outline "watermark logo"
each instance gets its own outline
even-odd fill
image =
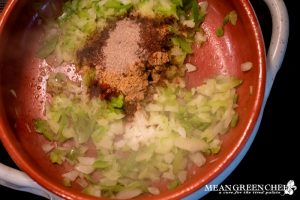
[[[287,195],[293,195],[294,193],[297,189],[297,187],[294,180],[290,180],[287,184],[244,184],[224,185],[206,185],[205,187],[205,191],[213,192],[217,192],[220,194],[235,194],[233,195],[240,194],[251,194],[264,195],[268,195],[277,194],[282,196]]]
[[[286,188],[284,191],[284,196],[285,194],[292,195],[293,195],[295,190],[298,188],[295,186],[295,184],[294,180],[291,180],[287,183]]]

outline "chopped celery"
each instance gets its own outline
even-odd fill
[[[55,164],[55,163],[61,165],[63,162],[65,158],[65,152],[59,149],[55,149],[51,151],[50,154],[50,158],[51,162]]]
[[[194,152],[200,151],[204,151],[208,148],[208,144],[204,141],[200,139],[196,138],[185,138],[177,137],[174,142],[175,146],[179,148],[193,153]]]
[[[114,108],[118,108],[116,109],[120,108],[119,109],[123,107],[124,103],[124,96],[122,95],[117,96],[119,97],[112,97],[110,103],[110,105]]]
[[[180,171],[185,169],[187,164],[187,160],[186,156],[187,154],[186,152],[181,150],[177,150],[177,154],[176,152],[175,155],[172,165],[173,165],[173,173],[176,174]]]
[[[116,194],[116,198],[119,199],[128,199],[133,198],[141,194],[143,191],[139,189],[134,189],[130,190],[123,190]]]
[[[216,35],[219,37],[222,37],[224,34],[224,27],[222,26],[223,27],[218,27],[216,31]]]
[[[45,41],[39,49],[37,53],[37,56],[41,58],[45,58],[49,56],[52,52],[54,52],[55,49],[58,41],[58,35],[54,35],[54,36]]]
[[[237,113],[235,113],[232,118],[230,125],[231,129],[232,128],[236,127],[239,117]]]
[[[73,148],[66,154],[66,158],[70,159],[68,160],[75,161],[80,155],[80,150],[78,149]]]
[[[175,189],[177,187],[181,184],[179,180],[173,180],[175,181],[171,181],[167,186],[169,190]]]
[[[183,4],[182,0],[171,0],[171,1],[174,5],[182,7],[183,5]]]
[[[173,37],[172,40],[173,45],[176,45],[180,47],[184,52],[189,54],[193,52],[192,47],[192,42],[180,37]]]
[[[96,70],[91,68],[89,68],[86,70],[85,71],[83,75],[83,84],[88,87],[92,85],[91,84],[95,81],[96,75]]]
[[[34,123],[35,128],[37,132],[43,134],[45,138],[51,141],[53,141],[55,136],[53,132],[48,124],[46,120],[35,119],[33,123]]]
[[[216,34],[218,37],[222,37],[224,35],[224,31],[225,25],[227,25],[229,23],[233,24],[231,25],[236,25],[238,16],[236,11],[233,10],[224,17],[223,22],[221,26],[217,28],[216,33]]]
[[[98,160],[94,162],[93,166],[98,169],[103,169],[107,168],[111,166],[111,163],[107,161],[103,160]]]
[[[224,19],[223,24],[231,23],[232,25],[236,25],[237,21],[237,12],[233,10],[234,11],[232,11],[228,14],[226,15]]]
[[[177,14],[176,9],[177,5],[170,0],[160,0],[158,4],[154,7],[154,12],[159,16],[169,17],[172,16],[176,18],[177,18]]]

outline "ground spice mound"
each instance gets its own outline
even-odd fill
[[[119,71],[108,70],[107,68],[102,68],[104,67],[98,66],[96,67],[97,71],[97,76],[100,83],[101,84],[105,84],[103,83],[109,84],[112,88],[116,88],[124,94],[125,94],[125,101],[129,102],[130,101],[138,101],[144,99],[145,95],[147,91],[148,84],[148,73],[145,72],[145,65],[141,62],[131,66],[127,69],[126,73],[119,73]]]
[[[140,28],[139,24],[132,20],[125,18],[125,19],[118,21],[116,25],[115,29],[110,32],[109,37],[106,41],[106,45],[102,48],[103,56],[103,64],[107,70],[114,72],[124,72],[129,68],[127,67],[135,64],[135,63],[140,61],[139,55],[141,51],[139,51],[140,47],[139,48],[140,36]]]
[[[165,48],[167,41],[167,36],[168,32],[166,23],[143,18],[126,17],[113,23],[97,37],[93,39],[87,44],[85,48],[77,52],[77,56],[80,63],[82,65],[96,68],[96,79],[100,85],[107,84],[111,87],[124,94],[126,102],[130,103],[139,101],[144,99],[148,89],[151,84],[156,83],[160,80],[160,75],[164,69],[164,65],[169,62],[169,58]]]

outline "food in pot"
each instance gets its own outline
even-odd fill
[[[49,141],[41,147],[49,156],[52,163],[64,166],[68,171],[62,175],[64,186],[80,185],[84,193],[96,196],[125,199],[144,194],[157,195],[164,191],[173,189],[182,184],[194,174],[198,168],[205,164],[207,155],[216,154],[220,151],[222,141],[219,137],[238,123],[236,87],[242,83],[240,79],[223,75],[217,75],[206,80],[202,85],[192,88],[187,88],[184,81],[184,74],[202,69],[190,63],[186,63],[186,58],[193,53],[192,44],[200,45],[207,40],[201,26],[206,14],[207,2],[199,3],[195,0],[148,0],[142,1],[128,0],[108,0],[96,1],[74,0],[65,2],[62,15],[54,22],[48,22],[46,26],[47,33],[44,41],[37,55],[46,59],[54,68],[65,63],[74,64],[82,78],[78,81],[71,80],[63,73],[51,73],[47,82],[47,92],[49,96],[46,106],[44,118],[33,121],[37,132],[43,135]]]

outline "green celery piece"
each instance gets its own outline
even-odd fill
[[[78,5],[77,5],[79,1],[77,0],[78,1],[74,0],[76,1],[68,1],[64,3],[63,9],[63,13],[62,15],[58,17],[58,21],[60,25],[61,25],[67,21],[69,20],[69,18],[73,16],[77,11],[77,9]]]
[[[179,66],[183,65],[187,55],[184,51],[184,54],[182,55],[175,56],[172,61],[173,63],[179,65]]]
[[[67,187],[71,187],[72,185],[71,181],[69,179],[65,179],[64,177],[63,181],[63,185]]]
[[[36,118],[33,122],[36,130],[37,132],[43,134],[44,137],[50,141],[53,141],[55,136],[54,132],[51,129],[46,120],[37,119]]]
[[[117,108],[119,109],[123,108],[124,104],[124,96],[122,95],[117,96],[119,97],[112,97],[110,103],[110,104],[113,108]]]
[[[185,169],[187,164],[187,160],[186,157],[187,153],[182,150],[178,149],[177,153],[175,153],[175,156],[172,164],[173,166],[173,172],[175,175],[180,171]]]
[[[154,11],[158,16],[162,16],[167,17],[172,16],[177,18],[177,12],[176,5],[173,3],[171,1],[169,6],[165,6],[164,4],[156,4],[158,5],[154,7]]]
[[[103,160],[98,160],[94,162],[93,166],[98,169],[105,169],[111,166],[111,162],[110,162]]]
[[[226,15],[223,21],[223,25],[225,25],[229,23],[233,24],[231,25],[236,25],[237,19],[238,16],[236,11],[232,10],[234,11],[232,11],[228,14]]]
[[[128,9],[132,7],[132,4],[129,4],[125,5],[120,2],[121,1],[115,0],[109,0],[103,5],[107,8],[112,8],[119,11],[123,9],[123,10],[127,11]]]
[[[218,27],[216,31],[216,35],[219,37],[222,37],[224,34],[224,27],[222,26],[220,27]]]
[[[146,190],[147,192],[147,189],[143,181],[134,181],[125,186],[127,190],[128,189],[140,189],[145,192]]]
[[[68,126],[69,118],[69,116],[64,113],[63,112],[60,116],[58,123],[59,125],[59,131],[57,132],[62,133],[64,129]]]
[[[155,163],[153,163],[156,168],[162,173],[162,172],[166,172],[169,168],[169,164],[166,163],[162,161],[158,161],[157,160],[153,161]]]
[[[47,92],[54,93],[52,94],[57,94],[62,93],[63,88],[66,86],[68,80],[67,79],[66,75],[62,73],[51,73],[47,82]]]
[[[80,157],[80,150],[75,148],[73,148],[66,154],[66,158],[72,161],[75,161],[78,157],[79,155]]]
[[[200,21],[200,13],[199,6],[197,0],[193,0],[192,3],[191,11],[192,15],[192,17],[195,23],[198,24]]]
[[[218,37],[222,37],[224,34],[224,29],[225,25],[227,25],[229,23],[233,24],[231,25],[236,25],[237,19],[238,16],[236,11],[233,10],[224,17],[223,22],[221,26],[217,28],[216,33],[216,34]]]
[[[211,148],[210,147],[211,154],[216,154],[220,151],[221,147],[222,146],[216,146]]]
[[[179,180],[175,179],[177,180],[174,180],[169,183],[168,182],[167,188],[170,190],[174,189],[180,185],[181,184]]]
[[[76,133],[77,139],[77,141],[81,144],[87,142],[90,136],[94,131],[95,125],[96,125],[95,121],[88,116],[88,114],[83,111],[78,111],[80,112],[74,113],[74,114],[76,118],[73,117],[74,122],[74,129]]]
[[[142,180],[145,179],[149,179],[153,181],[155,181],[159,180],[160,174],[160,173],[153,165],[148,162],[149,163],[144,163],[144,167],[143,165],[141,165],[140,172],[138,176],[138,179]]]
[[[230,126],[232,128],[236,127],[237,124],[239,119],[239,116],[237,112],[235,112],[233,116],[231,121]]]
[[[65,154],[62,150],[56,149],[55,149],[51,151],[50,154],[50,159],[52,163],[61,165],[63,163]]]
[[[183,5],[183,1],[181,0],[171,0],[174,5],[182,7]]]
[[[90,69],[86,70],[83,76],[83,81],[84,85],[88,87],[92,85],[91,84],[94,82],[96,75],[96,70],[92,68],[88,68]]]
[[[91,137],[94,143],[96,143],[100,142],[103,138],[105,134],[108,130],[108,128],[103,126],[97,125],[96,124],[94,132],[91,135]]]
[[[104,197],[111,197],[115,194],[123,190],[124,190],[125,187],[124,186],[120,184],[117,184],[113,186],[100,185],[101,187],[101,195]]]
[[[139,152],[136,155],[135,161],[136,160],[138,162],[142,162],[151,160],[152,157],[154,152],[154,147],[155,149],[154,145],[149,145],[151,146],[145,147],[142,149],[140,148]]]
[[[96,2],[94,1],[80,0],[78,3],[78,10],[87,9],[85,8],[90,8],[94,5],[92,4]]]
[[[209,127],[211,123],[207,122],[203,122],[197,115],[189,113],[185,110],[181,109],[177,114],[176,112],[176,118],[180,121],[181,125],[187,130],[187,132],[193,131],[191,130],[196,129],[203,131]]]
[[[180,37],[173,37],[171,40],[173,44],[174,45],[179,46],[184,52],[189,54],[193,53],[192,46],[192,42],[191,42],[184,38]]]
[[[53,53],[56,48],[58,42],[59,36],[57,35],[55,35],[50,38],[46,40],[45,41],[42,45],[41,48],[39,48],[37,52],[37,56],[40,58],[45,58],[49,56],[49,55]]]
[[[191,11],[192,5],[194,0],[182,0],[183,6],[183,10],[184,8],[185,13],[189,13],[190,9]]]

